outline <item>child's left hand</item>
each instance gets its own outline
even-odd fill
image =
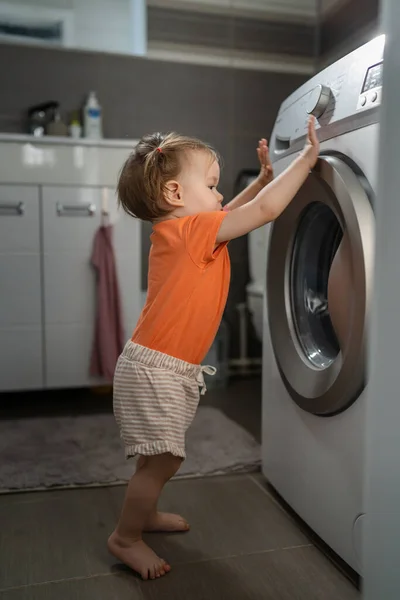
[[[258,177],[259,184],[263,187],[270,183],[274,177],[272,164],[270,158],[268,145],[267,140],[263,138],[259,142],[258,146],[257,151],[258,158],[261,166],[260,173]]]

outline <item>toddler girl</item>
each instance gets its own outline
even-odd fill
[[[126,345],[117,363],[114,380],[114,412],[125,447],[126,457],[138,457],[136,472],[130,481],[119,521],[108,541],[109,551],[145,579],[155,579],[169,572],[171,567],[143,542],[142,533],[146,531],[186,531],[190,527],[181,516],[157,512],[157,503],[163,487],[176,473],[185,457],[185,434],[196,412],[200,392],[205,393],[204,372],[216,372],[212,368],[200,366],[217,332],[227,299],[230,275],[230,267],[227,243],[279,217],[306,179],[318,156],[319,146],[315,131],[314,120],[310,118],[306,143],[302,152],[282,174],[272,181],[272,171],[265,139],[260,142],[258,152],[262,165],[260,177],[229,204],[222,209],[222,196],[217,190],[220,174],[218,155],[210,146],[198,140],[174,134],[145,136],[125,163],[118,184],[119,201],[126,212],[135,217],[153,222],[152,245],[150,250],[147,300],[131,340]]]

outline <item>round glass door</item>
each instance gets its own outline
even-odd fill
[[[327,204],[320,202],[312,202],[304,210],[297,229],[291,258],[290,277],[292,318],[296,329],[297,337],[306,358],[317,368],[325,368],[331,365],[337,357],[340,351],[340,346],[330,316],[330,308],[328,298],[328,287],[330,270],[336,253],[343,237],[343,231],[335,214]]]
[[[374,216],[367,193],[350,167],[338,157],[323,156],[294,200],[273,226],[268,256],[267,290],[269,320],[272,344],[282,379],[293,400],[303,409],[318,415],[332,415],[346,409],[358,396],[365,384],[365,335],[372,269],[374,234]]]

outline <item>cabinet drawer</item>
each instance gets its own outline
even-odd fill
[[[45,310],[46,324],[75,323],[92,326],[95,316],[95,274],[90,262],[95,233],[101,223],[101,191],[96,188],[71,188],[45,187],[43,191],[43,227]]]
[[[111,203],[112,222],[115,224],[113,233],[113,237],[117,267],[119,279],[123,312],[125,324],[135,325],[140,315],[141,307],[141,227],[140,221],[129,216],[121,209],[117,210],[117,205],[116,200]],[[111,200],[113,191],[109,190]],[[133,329],[128,332],[130,338]]]
[[[43,384],[42,312],[40,237],[39,187],[35,186],[12,186],[0,185],[0,391],[12,391],[41,388]]]
[[[90,256],[95,232],[101,223],[101,190],[97,188],[63,187],[53,187],[45,186],[42,193],[43,199],[43,227],[44,231],[43,242],[44,253],[53,252],[62,252],[79,254],[83,256]]]
[[[41,325],[41,271],[40,258],[38,254],[12,253],[6,254],[0,253],[0,327],[10,327],[24,325]]]
[[[90,377],[89,372],[96,313],[96,274],[91,264],[91,258],[95,234],[101,223],[101,211],[106,193],[104,189],[94,188],[52,187],[43,188],[43,242],[46,360],[46,386],[50,388],[86,386],[100,382]],[[140,312],[140,224],[117,209],[114,191],[108,189],[108,207],[114,225],[113,240],[122,298],[122,304],[126,338],[130,337]]]
[[[61,187],[44,187],[43,192],[43,248],[44,280],[46,375],[46,387],[53,388],[86,386],[94,383],[89,375],[90,358],[93,340],[96,309],[96,277],[91,262],[93,243],[96,232],[101,223],[101,190],[97,188]]]
[[[90,255],[82,255],[72,252],[70,253],[52,253],[44,256],[45,287],[45,320],[46,324],[69,323],[77,323],[92,324],[95,318],[96,304],[95,272],[90,264]]]
[[[16,391],[34,389],[39,389],[43,387],[43,364],[42,341],[42,332],[40,328],[13,328],[11,329],[0,329],[0,391],[4,392],[9,391]]]
[[[35,253],[39,253],[40,241],[39,214],[39,188],[36,186],[12,186],[0,185],[0,253],[9,252],[16,252],[21,253],[26,252]]]
[[[89,373],[93,339],[93,328],[90,322],[87,326],[80,324],[63,324],[58,326],[50,325],[46,328],[45,334],[46,354],[46,388],[52,388],[85,387],[102,383],[99,379],[92,378]]]

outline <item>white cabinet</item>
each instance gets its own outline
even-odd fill
[[[84,387],[93,383],[89,375],[89,370],[95,313],[95,275],[90,263],[91,252],[94,236],[100,224],[101,203],[100,198],[100,190],[96,188],[45,186],[42,193],[43,209],[43,254],[44,276],[45,352],[46,386],[52,388],[80,386]]]
[[[141,307],[140,274],[140,223],[117,209],[115,190],[119,170],[134,146],[134,141],[97,141],[24,137],[5,139],[0,137],[0,392],[48,388],[86,387],[101,382],[89,376],[96,312],[96,273],[91,264],[94,237],[101,224],[102,207],[109,209],[121,293],[125,338],[129,338],[138,318]]]
[[[125,337],[127,341],[131,336],[139,318],[143,303],[141,291],[141,222],[128,215],[121,209],[117,210],[117,204],[114,191],[110,189],[108,206],[110,207],[110,213],[111,221],[114,226],[114,235],[113,239],[121,294]]]
[[[137,319],[140,306],[139,301],[139,242],[138,223],[116,211],[116,202],[113,190],[93,187],[70,187],[44,186],[43,191],[43,241],[46,386],[50,388],[88,386],[99,382],[88,375],[93,341],[96,309],[96,274],[90,262],[94,237],[101,222],[102,201],[107,194],[111,221],[114,225],[114,246],[122,298],[122,306],[126,337],[130,336]]]
[[[41,283],[42,278],[40,244],[39,186],[0,185],[0,390],[5,391],[42,388],[43,384],[42,306]]]

